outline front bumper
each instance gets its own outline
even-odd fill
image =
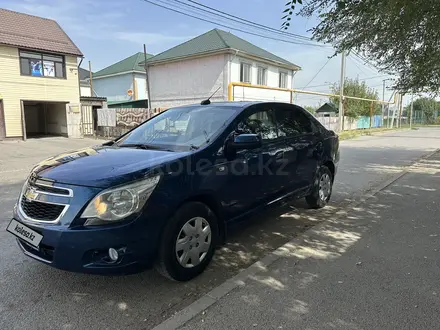
[[[163,227],[169,217],[169,203],[165,203],[163,194],[157,193],[152,195],[143,210],[141,214],[132,216],[125,221],[116,224],[99,226],[84,226],[84,220],[78,217],[88,203],[101,189],[56,183],[50,186],[50,190],[38,191],[38,197],[32,197],[40,202],[67,205],[59,217],[52,221],[41,220],[41,214],[37,214],[40,218],[31,218],[23,212],[20,201],[23,196],[23,191],[14,210],[13,219],[39,233],[43,237],[37,249],[22,240],[18,239],[19,246],[25,254],[39,261],[60,269],[74,272],[115,275],[139,272],[151,266],[155,260],[158,245]],[[119,258],[115,263],[111,261],[108,254],[109,247],[118,250]],[[67,195],[60,195],[59,188],[71,193]],[[37,183],[37,190],[41,188],[41,184]]]
[[[75,272],[108,275],[121,275],[139,272],[149,267],[153,264],[156,253],[157,241],[155,237],[160,235],[145,235],[145,230],[141,231],[136,221],[123,225],[94,228],[83,228],[79,229],[40,227],[32,226],[28,223],[15,219],[44,236],[37,250],[22,239],[17,239],[18,245],[27,256],[59,269]],[[108,256],[108,248],[115,248],[119,253],[119,259],[114,263]]]

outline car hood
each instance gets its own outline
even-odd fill
[[[155,150],[97,146],[59,155],[48,159],[40,163],[32,170],[32,174],[38,178],[44,179],[60,183],[85,186],[106,188],[112,186],[135,180],[140,178],[153,168],[157,168],[160,164],[171,162],[187,155],[190,152],[175,152]]]

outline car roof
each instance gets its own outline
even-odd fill
[[[290,104],[286,102],[268,101],[230,101],[226,102],[214,102],[208,105],[195,104],[179,106],[180,107],[173,107],[174,109],[184,107],[193,107],[195,108],[200,107],[209,108],[222,107],[241,108],[241,110],[243,110],[253,105],[258,104]],[[292,104],[291,105],[295,106],[296,105]]]

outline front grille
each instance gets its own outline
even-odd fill
[[[69,191],[65,189],[54,187],[42,185],[30,185],[33,186],[39,191],[44,192],[51,194],[55,194],[69,196]]]
[[[64,209],[65,205],[60,205],[44,203],[36,201],[29,201],[23,196],[21,200],[21,207],[26,216],[30,218],[35,220],[46,221],[55,221],[61,214]]]

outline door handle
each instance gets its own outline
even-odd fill
[[[320,142],[316,145],[314,152],[314,156],[317,157],[319,157],[323,151],[324,150],[323,148],[323,144],[324,143]]]

